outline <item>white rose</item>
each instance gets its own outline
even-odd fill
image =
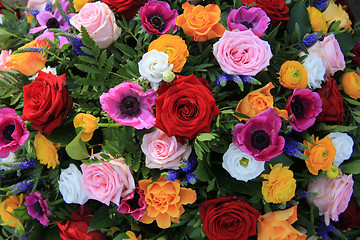
[[[325,81],[324,77],[326,70],[320,58],[313,55],[308,55],[303,64],[307,72],[308,76],[308,85],[310,89],[314,89],[321,88],[321,85],[323,81]]]
[[[223,163],[222,165],[224,169],[228,171],[230,175],[238,180],[247,182],[247,181],[255,178],[261,174],[265,169],[265,162],[256,160],[251,156],[245,153],[238,148],[231,142],[228,149],[225,153],[223,157]]]
[[[53,75],[57,75],[57,73],[56,68],[53,68],[49,66],[48,67],[44,67],[44,68],[40,70],[43,72],[48,73],[52,73]],[[38,75],[38,71],[36,74],[29,78],[30,81],[31,79],[33,82]]]
[[[5,158],[0,158],[0,163],[4,163],[6,165],[8,163],[12,163],[16,161],[17,160],[16,155],[12,152],[10,152],[9,156]],[[9,167],[5,167],[7,166],[0,165],[0,170],[4,170],[4,171],[12,169]]]
[[[350,158],[353,151],[353,147],[354,143],[352,138],[348,135],[345,133],[338,132],[334,132],[329,134],[328,135],[336,149],[336,154],[335,158],[334,163],[337,167],[345,160],[349,159]]]
[[[85,193],[83,189],[81,184],[82,178],[82,174],[78,168],[73,164],[70,164],[68,168],[66,169],[61,169],[60,179],[58,183],[59,183],[59,188],[65,202],[69,204],[74,203],[76,203],[82,205],[88,201],[88,197]]]

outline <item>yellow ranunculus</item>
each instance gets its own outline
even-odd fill
[[[343,74],[341,78],[341,84],[345,93],[352,98],[356,99],[360,98],[360,77],[358,73],[354,72],[348,72],[344,74]]]
[[[341,23],[337,29],[336,30],[344,29],[347,30],[351,30],[351,26],[352,22],[350,21],[349,16],[345,10],[344,10],[340,4],[339,5],[335,4],[333,0],[331,0],[329,5],[325,11],[321,14],[324,16],[325,21],[326,21],[328,26],[330,26],[333,22],[337,21],[341,21]]]
[[[76,12],[79,12],[82,7],[87,3],[93,2],[95,0],[73,0],[73,4]]]
[[[315,33],[316,33],[322,30],[323,34],[327,34],[328,30],[328,26],[323,15],[317,8],[313,7],[308,7],[307,10],[308,10],[311,26]]]
[[[135,234],[135,233],[131,231],[127,231],[126,234],[129,238],[124,238],[124,240],[141,240],[141,236],[140,234],[137,238]]]
[[[303,89],[307,87],[308,83],[308,79],[307,72],[305,68],[300,62],[296,61],[286,61],[281,66],[279,74],[280,76],[278,77],[280,84],[287,88],[291,89],[300,88],[298,89]]]
[[[12,223],[7,226],[13,227],[16,227],[18,222],[21,222],[11,214],[14,214],[14,209],[15,209],[21,206],[24,200],[24,194],[19,194],[21,195],[14,195],[7,198],[0,203],[0,216],[2,220],[4,223],[8,222],[12,222],[17,221],[14,223]]]
[[[98,127],[97,122],[98,124],[98,119],[92,115],[90,114],[89,114],[80,113],[76,115],[74,119],[74,126],[75,128],[79,127],[83,127],[84,129],[81,134],[81,140],[85,142],[89,141],[92,138],[93,134],[93,133]]]
[[[274,166],[270,165],[271,170],[269,174],[263,174],[260,176],[268,181],[263,181],[262,188],[262,192],[264,200],[269,203],[273,203],[277,204],[289,201],[295,196],[296,182],[293,176],[293,172],[287,167],[283,167],[281,162]]]
[[[35,135],[34,144],[34,145],[36,152],[37,157],[41,164],[47,165],[47,169],[48,168],[52,167],[53,169],[60,163],[58,159],[58,155],[57,151],[61,144],[57,143],[54,143],[50,141],[43,135],[39,132]]]

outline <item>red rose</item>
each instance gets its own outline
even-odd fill
[[[348,206],[346,210],[342,213],[339,216],[339,221],[337,222],[332,222],[335,227],[342,230],[347,230],[347,229],[355,227],[356,225],[360,223],[360,207],[355,198],[351,198],[348,204]]]
[[[289,11],[289,9],[286,4],[285,0],[242,0],[243,4],[244,4],[248,5],[252,3],[256,3],[256,7],[260,7],[261,9],[265,11],[270,18],[273,24],[277,25],[279,22],[284,21],[289,21],[290,19],[288,15]]]
[[[255,209],[246,201],[242,199],[227,197],[222,197],[222,198],[210,200],[203,203],[199,208],[200,216],[204,225],[203,230],[210,240],[218,239],[227,240],[225,239],[238,240],[246,240],[249,236],[256,235],[256,223],[261,213]]]
[[[353,62],[358,66],[360,66],[360,43],[359,41],[351,51],[351,53],[352,53],[356,56],[352,57]]]
[[[318,115],[317,120],[320,122],[324,121],[327,122],[335,122],[338,124],[342,124],[344,119],[343,99],[336,83],[335,79],[328,77],[328,81],[322,84],[322,88],[314,90],[320,95],[322,102],[322,112]]]
[[[52,73],[47,73],[40,71],[34,82],[23,87],[23,91],[24,105],[22,119],[32,122],[32,128],[40,131],[46,135],[50,135],[53,129],[59,126],[63,120],[72,109],[73,101],[69,95],[69,91],[65,87],[66,83],[65,78],[65,74],[60,76],[53,75]]]
[[[129,20],[136,14],[140,7],[144,5],[147,1],[148,0],[102,0],[102,2],[106,3],[109,7],[117,16],[120,20],[122,18],[121,15],[124,15],[127,20]]]
[[[155,127],[159,128],[169,136],[181,136],[188,139],[192,139],[202,132],[209,132],[212,119],[221,112],[220,111],[215,104],[215,100],[210,90],[198,79],[193,74],[187,77],[181,76],[177,76],[176,80],[175,80],[169,84],[165,82],[161,85],[157,92],[160,97],[155,98],[156,108],[156,118]]]

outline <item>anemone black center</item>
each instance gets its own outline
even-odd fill
[[[8,141],[12,141],[15,140],[11,137],[13,136],[11,136],[15,129],[15,125],[14,124],[10,124],[4,127],[6,128],[3,129],[3,133],[2,133],[4,138]]]
[[[53,18],[48,19],[46,23],[47,28],[59,28],[60,26],[60,25],[57,19],[53,17]]]
[[[294,117],[298,117],[302,115],[304,111],[304,107],[302,103],[300,101],[296,100],[293,102],[291,102],[291,107],[292,113],[296,116]]]
[[[133,199],[128,200],[127,202],[129,205],[131,211],[133,211],[140,208],[139,203],[138,203],[140,198],[140,194],[139,193],[135,191]]]
[[[245,21],[245,22],[240,23],[250,29],[251,28],[253,28],[253,24],[250,22]]]
[[[40,201],[36,201],[35,205],[34,203],[34,208],[37,213],[39,213],[39,215],[43,215],[44,213],[42,208],[39,202]]]
[[[133,116],[140,112],[140,104],[136,97],[132,96],[125,96],[127,97],[123,98],[120,104],[120,110],[123,114],[131,116]]]
[[[155,14],[151,15],[148,19],[148,20],[152,26],[156,29],[161,32],[165,29],[165,21],[161,16],[157,14]]]
[[[251,137],[251,143],[253,147],[259,150],[262,150],[266,148],[270,145],[270,138],[268,134],[263,130],[258,130],[254,132],[253,133]]]

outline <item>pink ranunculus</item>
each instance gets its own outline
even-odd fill
[[[150,133],[143,136],[143,141],[141,147],[142,150],[146,156],[146,167],[150,168],[165,169],[179,169],[179,165],[182,160],[187,160],[191,152],[191,147],[186,140],[184,144],[178,142],[176,136],[169,137],[162,131],[160,129],[156,129],[155,131]]]
[[[89,165],[85,164],[82,164],[81,167],[83,173],[82,178],[82,186],[89,199],[94,199],[99,201],[109,206],[110,201],[118,205],[119,205],[121,197],[124,197],[133,191],[135,187],[135,185],[133,177],[129,167],[125,163],[124,159],[116,159],[109,162],[94,163]]]
[[[250,30],[242,31],[235,30],[233,31],[225,31],[224,35],[215,43],[213,52],[222,70],[226,73],[232,75],[239,75],[254,76],[265,68],[270,65],[270,60],[272,57],[270,46],[266,41],[262,40]]]
[[[8,50],[2,50],[0,54],[0,71],[8,71],[10,70],[6,67],[5,63],[6,64],[10,58],[11,52],[11,50],[7,51]]]
[[[345,68],[345,61],[344,56],[340,48],[340,46],[338,42],[333,34],[327,36],[321,41],[316,42],[314,45],[309,48],[308,49],[309,54],[313,55],[317,57],[321,58],[322,62],[326,69],[326,75],[332,75],[339,70],[344,70]]]
[[[78,14],[74,15],[70,20],[71,25],[73,25],[77,30],[81,31],[81,26],[85,27],[91,38],[98,44],[101,49],[104,49],[110,46],[120,35],[120,28],[116,25],[114,13],[110,9],[107,4],[98,1],[96,2],[87,3],[81,9]]]
[[[324,218],[326,225],[329,225],[331,218],[334,222],[339,220],[339,215],[346,210],[352,194],[354,182],[352,178],[352,174],[348,175],[344,175],[340,174],[336,179],[331,179],[326,176],[323,176],[318,179],[314,181],[309,183],[308,188],[308,192],[318,193],[318,195],[307,199],[309,203],[318,207],[320,215],[324,215]]]

